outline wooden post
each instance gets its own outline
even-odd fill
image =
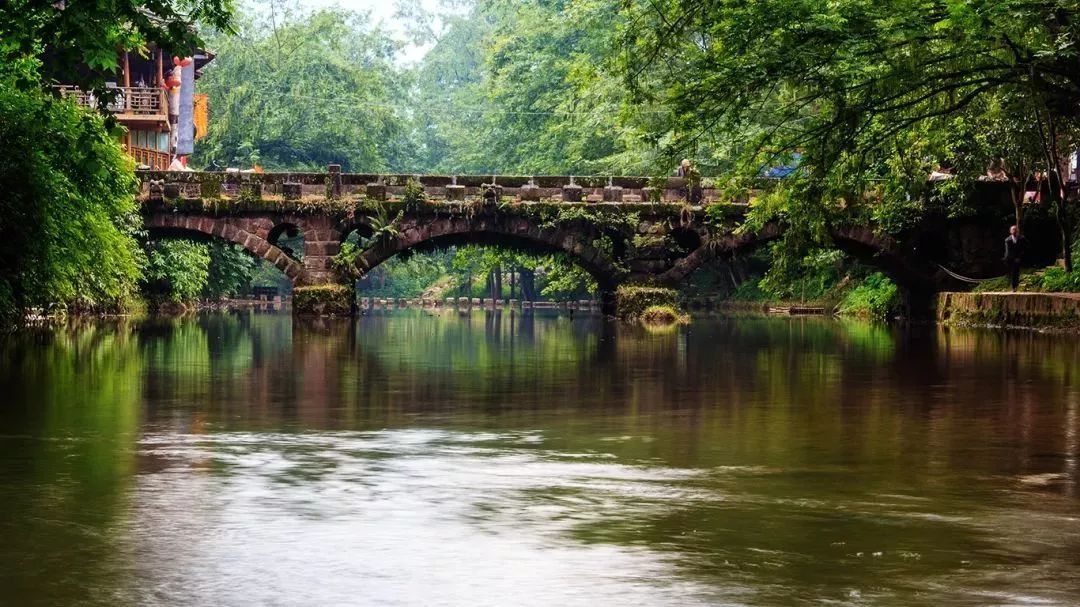
[[[130,88],[131,85],[130,70],[129,51],[124,51],[122,60],[123,80],[123,86],[126,88]]]
[[[156,86],[159,88],[163,86],[164,82],[163,69],[163,56],[162,51],[159,47],[157,50],[156,62],[157,66],[157,82]]]

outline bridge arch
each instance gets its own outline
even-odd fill
[[[589,230],[542,227],[525,218],[509,217],[443,217],[406,220],[395,235],[379,239],[358,255],[354,263],[361,276],[399,253],[428,248],[438,248],[460,244],[475,244],[500,246],[543,254],[559,252],[564,253],[596,280],[602,297],[608,297],[626,274],[617,267],[613,252],[602,251],[592,244],[603,235]],[[365,227],[353,226],[349,231],[360,230],[362,234]],[[373,233],[368,226],[367,234]]]
[[[172,236],[204,240],[216,237],[239,245],[254,256],[270,262],[296,284],[303,284],[307,278],[304,266],[258,233],[263,230],[252,229],[251,220],[182,214],[162,213],[153,215],[147,218],[144,225],[151,236]],[[267,220],[260,224],[268,235],[273,228],[273,222]]]
[[[937,276],[934,270],[913,265],[896,240],[890,236],[878,234],[873,228],[865,226],[846,226],[832,229],[829,234],[835,247],[862,262],[879,269],[888,276],[910,297],[933,291],[936,287]],[[780,224],[771,221],[756,233],[735,234],[730,232],[707,242],[674,264],[671,268],[660,275],[660,281],[665,284],[676,286],[703,265],[716,259],[756,248],[776,240],[782,236],[784,230]]]

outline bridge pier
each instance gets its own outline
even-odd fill
[[[353,286],[334,283],[316,285],[298,286],[293,289],[292,311],[294,315],[303,316],[328,316],[343,317],[352,316],[355,312],[355,294]]]

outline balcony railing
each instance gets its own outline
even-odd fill
[[[134,146],[129,146],[128,152],[136,161],[137,165],[150,167],[150,170],[162,171],[167,170],[171,162],[171,156],[167,153]]]
[[[139,117],[155,117],[164,116],[167,120],[168,106],[164,90],[150,87],[118,87],[112,90],[116,92],[114,99],[106,106],[109,111],[118,114]],[[80,105],[92,108],[98,108],[100,100],[92,93],[81,90],[76,87],[64,85],[57,87],[63,97],[74,97]]]

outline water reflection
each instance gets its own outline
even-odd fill
[[[344,320],[293,321],[288,316],[236,313],[169,321],[101,323],[29,332],[0,343],[0,514],[0,583],[12,604],[445,604],[449,605],[704,604],[1072,604],[1080,601],[1080,504],[1077,500],[1080,410],[1073,380],[1079,345],[1070,337],[793,319],[704,320],[673,333],[655,334],[589,317],[408,311]]]

